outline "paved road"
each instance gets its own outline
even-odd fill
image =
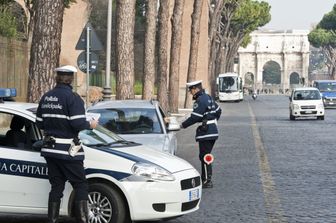
[[[336,110],[328,109],[324,121],[309,119],[289,121],[288,106],[288,96],[259,96],[256,102],[247,97],[242,103],[220,103],[224,114],[219,122],[220,138],[215,145],[213,153],[215,157],[214,170],[214,189],[203,190],[201,206],[198,211],[167,222],[172,223],[257,223],[278,222],[301,223],[327,223],[336,222],[336,210],[335,206],[336,194],[336,136]],[[177,155],[187,160],[200,170],[200,165],[198,159],[198,145],[193,141],[195,126],[178,132],[179,149]],[[41,223],[46,219],[29,216],[24,218],[8,218],[0,217],[0,222],[9,223]],[[73,222],[66,219],[61,223],[68,223]]]
[[[288,96],[259,96],[256,102],[247,97],[242,103],[220,103],[224,113],[219,123],[221,135],[214,148],[215,161],[214,168],[214,175],[215,187],[211,190],[204,190],[200,210],[170,222],[179,223],[201,223],[206,222],[249,223],[284,222],[321,223],[336,222],[336,210],[335,206],[336,194],[336,139],[335,135],[336,125],[336,110],[327,109],[325,121],[306,119],[294,121],[289,121],[288,102]],[[197,145],[189,141],[191,129],[179,131],[179,151],[178,155],[188,160],[200,170],[197,158]],[[190,153],[194,153],[195,157],[190,157]]]

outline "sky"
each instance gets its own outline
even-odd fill
[[[262,0],[268,2],[271,6],[271,14],[272,18],[270,22],[262,28],[280,30],[296,29],[300,29],[311,30],[313,25],[315,25],[319,23],[324,15],[332,10],[334,4],[336,4],[336,0]]]

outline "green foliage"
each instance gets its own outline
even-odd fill
[[[250,41],[249,34],[255,30],[267,24],[271,19],[270,9],[270,5],[266,2],[262,1],[243,0],[238,7],[235,12],[233,19],[232,19],[230,27],[234,34],[240,33],[243,40],[243,45],[247,45]]]
[[[10,4],[13,0],[0,0],[0,6],[2,6]]]
[[[316,47],[336,47],[336,4],[335,4],[332,11],[324,15],[324,16],[315,29],[310,32],[308,36],[308,38],[311,44]]]
[[[135,20],[136,18],[136,23],[139,25],[144,25],[145,23],[146,17],[145,19],[146,5],[146,0],[137,0],[136,3],[136,15]]]
[[[15,18],[10,11],[3,9],[3,7],[0,7],[0,35],[5,37],[12,38],[16,38],[17,36],[17,23]]]
[[[336,45],[336,35],[335,31],[331,30],[321,29],[322,28],[318,28],[309,33],[308,38],[311,44],[315,47],[333,46],[334,48]]]
[[[240,30],[241,31],[243,30],[244,32],[249,33],[255,30],[259,27],[266,25],[271,19],[270,10],[270,5],[267,3],[262,1],[262,2],[248,0],[244,0],[240,5],[236,11],[232,22],[232,28],[236,31]]]
[[[64,4],[66,8],[69,8],[70,6],[70,4],[75,3],[76,3],[76,0],[64,0]]]
[[[322,19],[318,25],[318,28],[320,28],[328,30],[336,30],[336,4],[335,4],[332,11],[324,15]]]

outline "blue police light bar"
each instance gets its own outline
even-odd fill
[[[0,98],[16,97],[17,93],[16,95],[16,89],[14,88],[0,88]]]

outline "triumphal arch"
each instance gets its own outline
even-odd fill
[[[268,93],[286,93],[292,88],[298,86],[306,85],[308,81],[309,51],[309,46],[308,35],[309,31],[305,30],[287,30],[283,31],[256,31],[251,34],[251,43],[245,48],[240,48],[238,52],[239,57],[238,72],[242,78],[246,88]]]

